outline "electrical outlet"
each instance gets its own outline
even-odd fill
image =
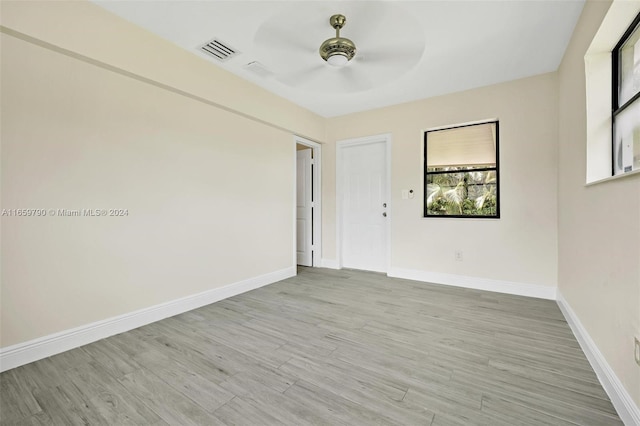
[[[638,337],[635,337],[635,350],[634,354],[635,356],[635,360],[638,365],[640,365],[640,341]]]
[[[462,261],[463,259],[463,255],[461,250],[455,250],[454,252],[454,256],[456,261]]]

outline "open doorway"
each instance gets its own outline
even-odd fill
[[[296,181],[295,202],[295,215],[294,234],[295,260],[297,265],[321,267],[321,192],[320,188],[321,176],[320,171],[321,145],[303,138],[294,136],[294,145],[296,157],[295,170]]]

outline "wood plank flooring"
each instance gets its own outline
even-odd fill
[[[0,423],[4,425],[78,424],[103,425],[272,425],[613,425],[622,424],[555,302],[388,278],[384,275],[357,271],[301,268],[296,277],[0,374]]]

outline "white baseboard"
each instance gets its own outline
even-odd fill
[[[557,293],[557,302],[566,320],[573,332],[602,385],[609,396],[614,406],[625,425],[630,426],[640,426],[640,409],[635,403],[618,378],[586,330],[575,313],[559,291]]]
[[[296,275],[296,267],[291,267],[213,289],[197,294],[185,297],[115,317],[103,320],[22,343],[0,349],[0,372],[4,371],[60,353],[117,334],[127,331],[234,296]]]
[[[324,259],[324,257],[321,261],[321,267],[331,269],[340,269],[339,265],[337,260],[328,259]]]
[[[440,284],[503,293],[553,300],[556,300],[556,287],[552,287],[539,285],[472,277],[459,275],[398,268],[392,268],[387,272],[387,276],[438,284]]]

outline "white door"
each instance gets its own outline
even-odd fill
[[[296,234],[297,256],[297,265],[312,266],[312,234],[313,236],[312,214],[312,149],[304,149],[297,152],[296,175],[297,184],[296,197]]]
[[[340,145],[341,205],[341,259],[343,267],[382,272],[387,272],[387,225],[388,199],[387,142],[386,138],[377,138],[367,142],[349,143],[345,142]]]

